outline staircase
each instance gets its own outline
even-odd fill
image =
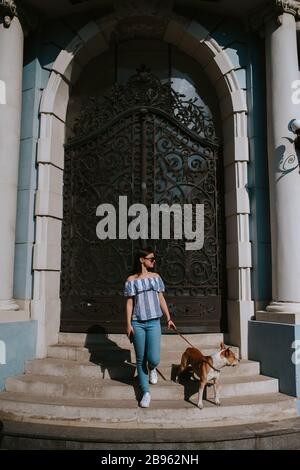
[[[59,344],[48,347],[48,356],[44,359],[35,359],[27,362],[24,375],[8,378],[6,382],[6,390],[0,394],[0,418],[21,422],[115,429],[170,429],[199,428],[250,423],[261,423],[273,420],[282,420],[296,416],[295,399],[278,392],[278,380],[260,375],[260,366],[258,362],[243,360],[235,367],[225,367],[221,372],[221,406],[216,406],[213,402],[213,387],[207,387],[207,394],[202,411],[196,406],[197,400],[198,382],[188,375],[179,384],[173,381],[181,356],[187,345],[180,337],[171,334],[162,336],[161,364],[158,369],[167,380],[159,376],[158,384],[150,386],[152,399],[150,408],[143,409],[138,406],[140,394],[135,373],[135,357],[133,347],[124,335],[77,334],[61,333],[59,337]],[[218,349],[223,338],[222,334],[185,335],[188,340],[207,355]],[[237,348],[232,348],[237,353]]]

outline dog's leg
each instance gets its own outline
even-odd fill
[[[182,373],[185,371],[188,365],[188,359],[186,353],[184,353],[182,354],[181,363],[177,372],[177,374],[176,381],[178,382]]]
[[[197,406],[201,409],[203,409],[203,395],[204,389],[206,385],[207,382],[202,382],[200,381],[199,389],[198,400],[198,404]]]
[[[221,404],[219,396],[220,388],[220,384],[218,379],[215,379],[214,382],[214,387],[215,403],[216,405],[220,405]]]

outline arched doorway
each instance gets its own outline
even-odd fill
[[[143,64],[129,76],[129,66],[124,80],[120,80],[118,59],[114,64],[114,84],[106,87],[105,91],[93,97],[86,96],[73,127],[73,135],[66,144],[64,182],[64,214],[63,223],[61,297],[62,302],[61,331],[87,331],[95,324],[101,325],[109,332],[124,332],[124,301],[122,294],[123,282],[131,271],[135,249],[141,245],[141,240],[133,240],[119,230],[119,223],[130,205],[140,203],[149,209],[148,216],[150,222],[152,204],[179,205],[183,210],[188,203],[195,209],[196,204],[204,204],[204,244],[202,250],[186,250],[187,238],[174,239],[173,223],[169,239],[161,239],[161,232],[153,238],[149,233],[144,236],[157,252],[157,268],[166,283],[168,305],[182,331],[216,332],[221,330],[221,322],[224,318],[225,283],[224,278],[224,235],[221,155],[210,108],[202,99],[192,81],[183,77],[173,80],[172,71],[174,56],[168,47],[166,73],[157,74]],[[116,210],[117,229],[113,239],[99,240],[95,231],[100,218],[96,215],[99,204],[111,204]],[[120,207],[120,196],[127,197],[127,206]],[[188,85],[182,94],[182,85],[185,80]],[[121,53],[116,49],[115,58]]]

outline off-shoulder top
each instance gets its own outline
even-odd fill
[[[165,292],[165,287],[163,281],[160,276],[157,276],[140,279],[136,279],[125,282],[124,291],[124,296],[130,297],[134,297],[134,305],[132,317],[133,320],[148,320],[161,317],[163,313],[161,309],[158,294],[160,292]]]

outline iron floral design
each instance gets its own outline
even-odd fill
[[[173,118],[196,136],[204,139],[208,143],[217,146],[218,142],[212,119],[208,115],[204,106],[196,104],[197,98],[187,99],[184,94],[175,91],[172,87],[170,83],[162,83],[156,76],[151,73],[149,68],[142,64],[135,75],[133,75],[125,85],[115,84],[105,96],[101,97],[91,97],[82,109],[79,118],[75,121],[74,130],[75,138],[69,141],[71,145],[81,139],[89,136],[96,132],[107,123],[131,109],[138,109],[144,106],[151,109],[163,111]]]

